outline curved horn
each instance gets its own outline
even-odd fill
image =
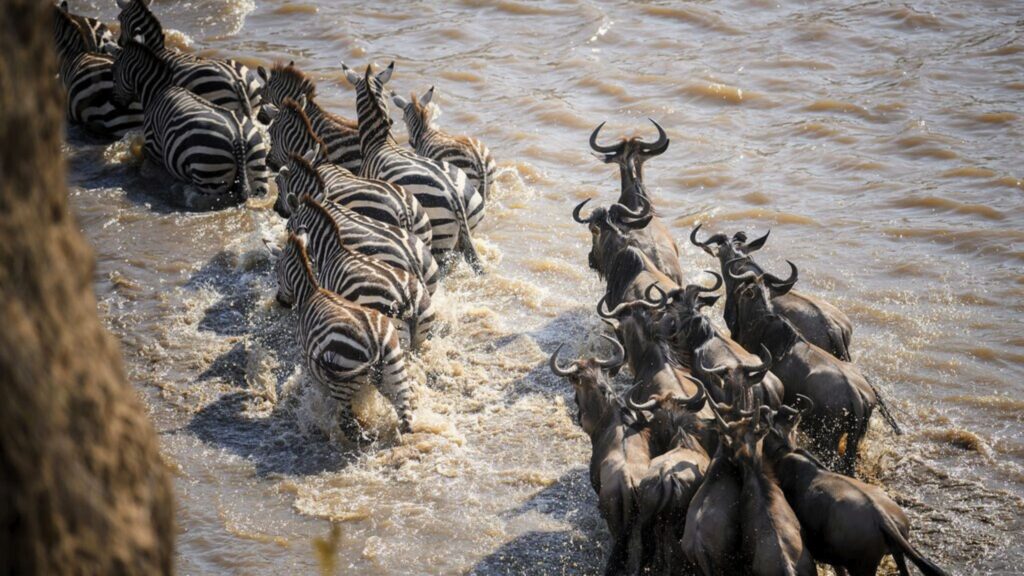
[[[790,275],[787,279],[782,280],[771,274],[765,273],[763,277],[768,281],[770,287],[776,290],[783,290],[787,291],[794,286],[798,279],[798,270],[795,264],[788,260],[786,261],[790,268]]]
[[[558,361],[557,359],[561,349],[564,345],[564,343],[558,346],[550,358],[549,363],[549,367],[554,374],[561,377],[568,377],[578,372],[578,366],[574,364],[569,368],[562,368],[558,365]]]
[[[670,142],[665,131],[660,124],[649,117],[649,120],[657,129],[659,136],[657,141],[653,143],[641,143],[641,149],[646,153],[650,155],[657,155],[663,153],[667,148]]]
[[[712,368],[707,367],[701,362],[699,366],[702,372],[710,375],[714,375],[718,376],[728,371],[728,366],[725,365]]]
[[[806,403],[808,407],[800,409],[799,410],[800,413],[811,411],[814,409],[814,402],[808,397],[802,394],[796,394],[798,403]]]
[[[629,394],[626,401],[629,408],[636,411],[645,410],[650,410],[656,407],[658,403],[658,399],[653,397],[648,399],[647,401],[641,404],[637,404],[633,399],[631,394]]]
[[[646,289],[644,295],[647,302],[655,306],[655,309],[661,309],[667,306],[669,296],[658,284],[656,280],[650,284]],[[652,297],[652,292],[656,291],[660,296],[656,299]]]
[[[573,218],[577,223],[584,224],[590,224],[593,214],[591,217],[585,219],[581,218],[580,213],[583,208],[591,199],[590,197],[579,204],[575,207],[572,214]]]
[[[611,342],[615,347],[615,352],[613,356],[607,359],[595,359],[596,363],[603,368],[613,368],[621,366],[625,359],[625,351],[623,346],[620,341],[616,338],[611,337],[603,333],[601,337]]]
[[[699,293],[702,292],[713,292],[717,290],[722,286],[724,281],[721,275],[714,271],[708,270],[704,270],[704,272],[710,274],[716,278],[716,284],[712,287],[707,288],[698,286],[696,291]]]
[[[604,154],[611,154],[617,152],[619,148],[618,146],[602,146],[597,143],[597,136],[600,131],[607,122],[603,122],[597,126],[590,136],[589,143],[592,149],[597,152]]]
[[[738,275],[734,274],[732,264],[740,261],[749,260],[749,257],[745,256],[741,256],[727,261],[724,267],[726,272],[732,279],[741,281],[750,280],[757,280],[761,278],[756,271],[750,270]]]

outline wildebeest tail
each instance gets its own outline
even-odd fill
[[[905,564],[899,556],[904,555],[912,561],[925,576],[951,576],[947,572],[928,559],[921,555],[911,543],[906,539],[892,520],[887,518],[883,523],[882,528],[891,550],[900,568],[901,573],[908,575]]]
[[[874,392],[877,400],[880,411],[883,417],[897,435],[902,435],[903,432],[894,416],[892,414],[879,389],[871,381],[867,382]]]

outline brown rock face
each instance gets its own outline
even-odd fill
[[[133,388],[127,384],[118,346],[99,321],[92,284],[93,256],[69,214],[61,145],[64,116],[51,28],[52,3],[35,0],[0,0],[0,574],[170,574],[173,570],[173,503],[169,474],[160,456],[156,437]]]

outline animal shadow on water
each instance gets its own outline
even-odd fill
[[[278,474],[305,475],[344,469],[359,453],[344,449],[327,437],[316,432],[304,432],[284,400],[276,404],[268,416],[251,416],[247,411],[261,391],[253,390],[249,381],[252,355],[274,354],[278,363],[271,370],[275,392],[279,394],[284,382],[296,371],[298,359],[294,343],[295,320],[291,314],[257,314],[257,305],[267,297],[265,291],[274,289],[265,280],[273,276],[269,261],[259,261],[251,268],[241,269],[237,263],[240,256],[226,250],[216,255],[191,277],[186,287],[194,290],[213,289],[221,297],[206,309],[197,326],[199,331],[239,339],[227,351],[218,355],[196,379],[194,386],[208,386],[216,380],[228,384],[237,390],[222,395],[199,410],[185,429],[207,444],[219,447],[251,461],[260,477]]]
[[[587,468],[580,466],[565,473],[558,481],[539,492],[526,502],[502,515],[507,520],[526,514],[541,514],[572,524],[572,529],[557,531],[528,531],[508,542],[482,559],[465,573],[476,576],[513,575],[525,574],[538,575],[572,574],[577,575],[602,574],[605,555],[604,544],[607,538],[603,522],[597,513],[597,501],[590,485]]]

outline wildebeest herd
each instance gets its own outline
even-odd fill
[[[557,349],[549,360],[552,371],[573,384],[580,426],[592,438],[591,480],[613,540],[606,573],[719,574],[816,574],[815,561],[833,566],[837,574],[874,575],[884,556],[892,554],[901,574],[908,574],[906,558],[927,575],[946,574],[910,545],[908,518],[882,490],[854,478],[859,448],[875,408],[897,434],[901,430],[879,393],[850,360],[852,325],[844,313],[820,298],[793,290],[799,275],[794,263],[785,279],[765,271],[752,256],[765,245],[769,234],[750,240],[745,233],[702,235],[700,224],[691,231],[690,241],[719,262],[712,287],[686,283],[678,246],[658,215],[643,180],[643,163],[667,150],[670,139],[657,122],[658,140],[625,139],[613,145],[599,144],[600,126],[591,135],[590,146],[604,162],[618,165],[622,190],[617,202],[585,212],[589,199],[571,212],[593,235],[589,264],[607,284],[596,311],[611,327],[609,358],[584,358],[562,365]],[[394,404],[402,432],[410,431],[414,401],[403,351],[416,348],[436,330],[432,296],[445,272],[462,258],[478,273],[484,269],[472,241],[494,182],[495,164],[486,146],[474,138],[448,136],[433,124],[432,90],[407,100],[386,90],[395,66],[359,74],[341,64],[358,98],[356,121],[331,113],[318,105],[315,82],[292,63],[251,70],[236,61],[203,58],[166,48],[163,28],[145,0],[119,0],[119,40],[101,22],[69,13],[66,2],[55,8],[55,34],[70,123],[111,138],[142,127],[147,157],[177,178],[176,198],[190,208],[222,208],[268,192],[271,170],[277,171],[275,211],[287,220],[288,239],[283,249],[274,248],[279,304],[299,307],[298,339],[309,375],[339,401],[341,430],[350,438],[363,438],[349,406],[355,392],[369,380]],[[399,146],[391,134],[390,100],[402,110],[412,149]],[[726,334],[705,315],[724,286]],[[610,380],[626,365],[634,384],[618,394]]]
[[[395,67],[358,74],[341,64],[357,96],[357,121],[328,112],[317,103],[315,82],[292,63],[251,70],[236,61],[203,58],[167,48],[162,24],[144,0],[119,0],[119,39],[100,21],[70,13],[66,1],[55,8],[55,32],[70,122],[101,136],[118,137],[142,127],[145,156],[177,178],[173,199],[192,209],[230,206],[268,192],[271,169],[275,170],[278,195],[274,210],[287,220],[288,239],[283,249],[271,247],[277,270],[277,302],[286,307],[299,307],[298,338],[308,372],[340,405],[339,425],[350,439],[364,438],[351,410],[352,396],[370,380],[396,406],[400,431],[410,432],[414,400],[405,365],[405,350],[418,348],[435,330],[435,311],[431,299],[443,274],[462,256],[477,274],[484,270],[471,235],[483,218],[486,198],[494,180],[495,164],[487,147],[474,138],[449,136],[433,123],[432,88],[421,98],[403,99],[385,88]],[[402,108],[413,151],[398,145],[392,135],[389,100]]]
[[[874,575],[884,556],[891,554],[902,574],[908,574],[907,558],[927,575],[946,574],[909,544],[909,522],[899,506],[880,489],[853,478],[858,450],[876,407],[897,434],[901,431],[878,392],[850,361],[851,322],[841,311],[819,298],[793,291],[799,272],[792,262],[786,279],[767,272],[754,261],[753,254],[765,245],[768,234],[751,241],[744,232],[702,238],[700,224],[689,234],[692,243],[719,260],[720,272],[707,271],[714,285],[684,284],[678,247],[659,219],[643,180],[643,163],[667,150],[669,139],[657,122],[658,138],[653,144],[634,137],[609,146],[598,143],[602,124],[591,134],[590,145],[600,158],[619,167],[622,187],[618,201],[584,215],[589,199],[576,206],[572,217],[593,235],[589,264],[607,284],[596,311],[611,326],[613,335],[602,335],[614,349],[608,358],[584,358],[565,364],[559,361],[560,346],[550,358],[550,369],[574,388],[579,424],[592,440],[590,478],[612,538],[606,573],[816,575],[815,561],[831,565],[837,574]],[[724,286],[726,335],[703,311],[715,305]],[[610,378],[627,365],[634,384],[620,394],[613,389]]]

